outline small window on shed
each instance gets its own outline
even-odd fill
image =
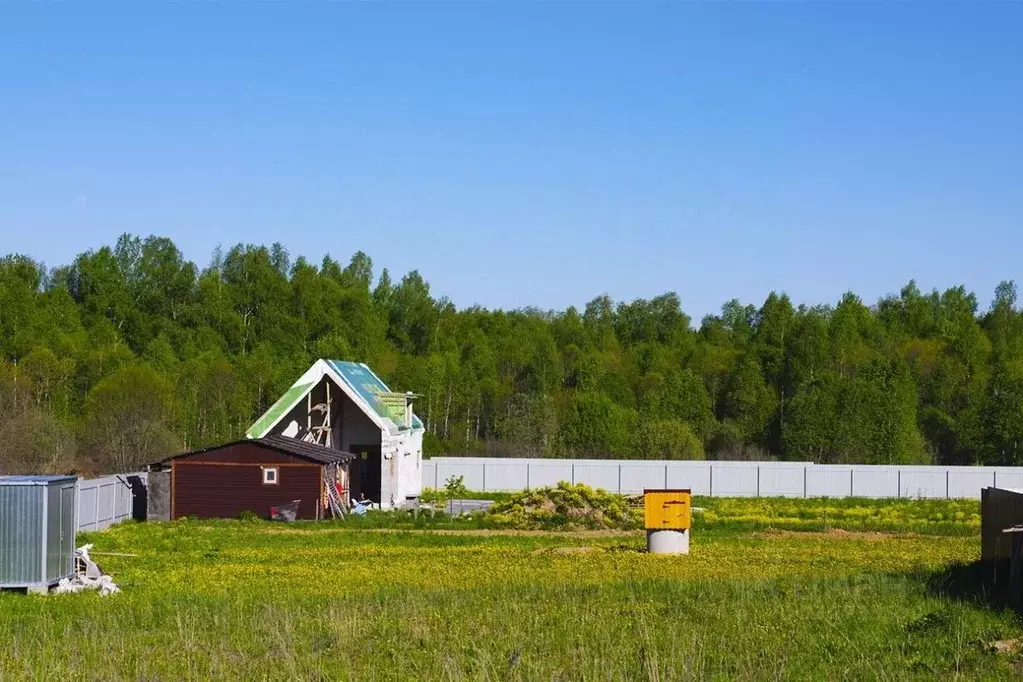
[[[263,484],[268,485],[278,484],[279,480],[279,471],[278,467],[262,467]]]

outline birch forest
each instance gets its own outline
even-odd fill
[[[719,313],[696,321],[686,315],[676,292],[628,302],[597,296],[582,307],[558,311],[464,307],[431,293],[429,284],[415,271],[398,276],[375,271],[370,257],[359,251],[347,261],[294,259],[282,246],[241,245],[214,252],[205,268],[187,260],[169,238],[124,235],[114,244],[82,253],[69,264],[52,267],[13,254],[0,261],[0,473],[63,472],[96,473],[133,470],[168,453],[236,439],[317,357],[366,361],[393,389],[421,393],[415,409],[426,425],[426,453],[454,455],[676,459],[774,459],[845,463],[1020,464],[1023,457],[1023,322],[1014,282],[1004,282],[981,303],[965,286],[925,292],[910,280],[897,294],[866,302],[851,291],[838,300],[796,305],[781,291],[755,303],[725,300]]]

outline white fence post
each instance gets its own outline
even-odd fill
[[[709,496],[713,497],[713,463],[709,467]]]

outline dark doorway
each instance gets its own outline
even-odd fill
[[[351,498],[355,500],[368,499],[380,504],[381,498],[381,445],[363,445],[353,444],[347,449],[355,455],[350,467],[351,485]]]
[[[147,520],[148,496],[147,484],[137,475],[127,475],[125,479],[132,492],[132,519],[142,521]]]

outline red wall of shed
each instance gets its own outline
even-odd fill
[[[193,517],[204,518],[235,518],[245,511],[250,511],[261,517],[270,517],[270,506],[280,506],[300,499],[298,519],[316,519],[322,489],[322,467],[314,464],[296,464],[273,461],[238,463],[199,463],[187,458],[173,463],[172,484],[173,518]],[[279,466],[277,484],[263,484],[261,464]],[[281,455],[258,448],[262,453]]]

